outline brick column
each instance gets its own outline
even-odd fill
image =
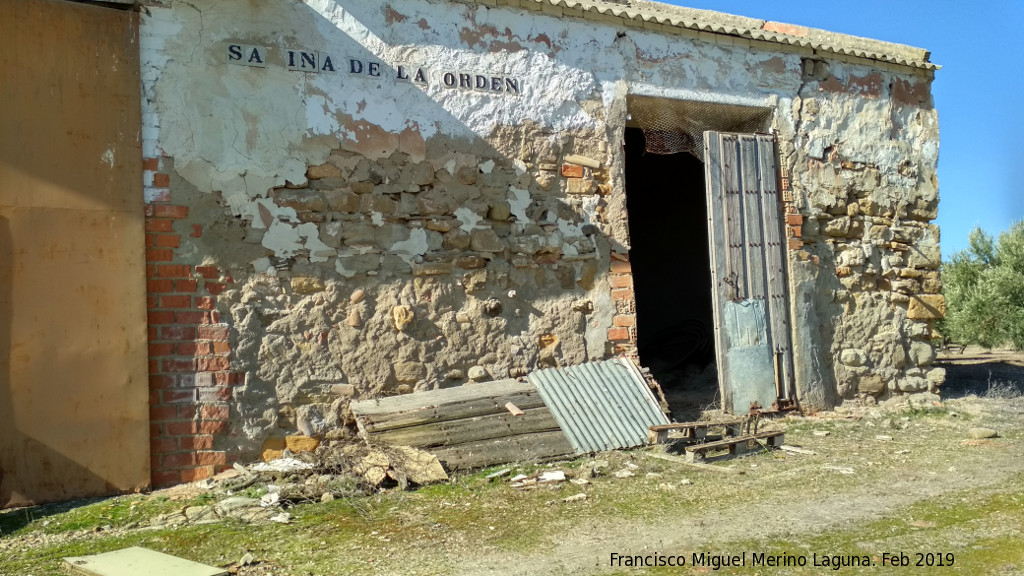
[[[612,320],[612,326],[608,331],[608,339],[612,344],[614,353],[637,358],[636,337],[635,304],[631,266],[626,253],[612,252],[609,279],[612,299],[617,310]]]
[[[164,486],[206,478],[223,469],[227,463],[225,451],[215,449],[215,436],[227,433],[231,387],[243,378],[230,371],[229,329],[216,309],[216,297],[232,280],[214,266],[197,266],[177,261],[175,251],[181,242],[181,232],[188,232],[190,237],[201,237],[201,226],[187,225],[188,207],[171,203],[168,174],[157,171],[167,159],[148,159],[144,162],[147,182],[146,192],[147,298],[148,309],[152,482],[154,486]]]

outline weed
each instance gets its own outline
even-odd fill
[[[1014,399],[1024,395],[1018,383],[1013,381],[1005,380],[993,380],[991,371],[989,371],[989,375],[987,383],[987,388],[984,397],[990,399]]]

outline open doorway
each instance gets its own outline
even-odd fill
[[[719,391],[715,361],[712,286],[709,250],[704,165],[697,157],[687,152],[668,154],[651,154],[643,129],[627,128],[625,132],[625,174],[631,245],[630,255],[636,304],[639,358],[662,386],[673,418],[678,421],[695,420],[703,410],[716,405]]]

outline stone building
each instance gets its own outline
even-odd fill
[[[349,401],[461,385],[627,354],[652,367],[670,397],[704,376],[732,412],[785,404],[825,410],[847,400],[936,393],[945,375],[933,366],[932,322],[942,314],[937,189],[938,122],[929,89],[936,67],[920,49],[767,21],[634,0],[277,0],[156,0],[139,2],[153,484],[162,485],[205,477],[236,460],[254,459],[268,439],[288,434],[323,435],[346,424]]]

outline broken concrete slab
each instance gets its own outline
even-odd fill
[[[142,573],[151,576],[220,576],[228,574],[225,570],[162,553],[139,547],[132,547],[121,550],[82,557],[68,557],[64,559],[73,573],[91,576],[137,576]]]

